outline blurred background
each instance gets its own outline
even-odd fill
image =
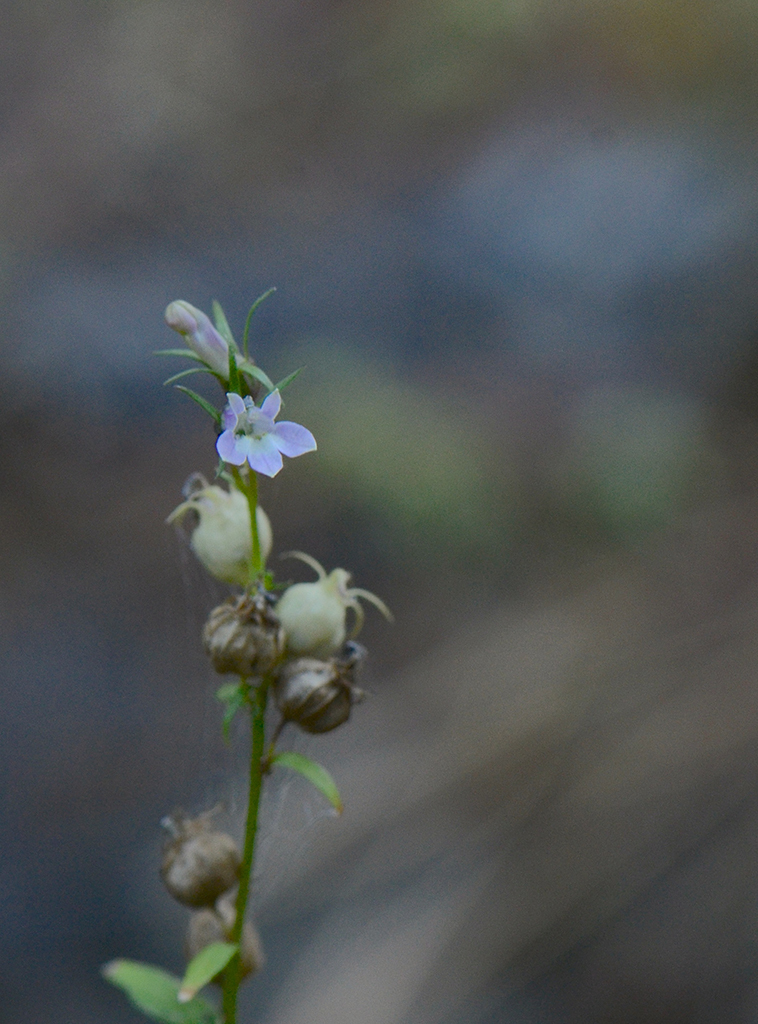
[[[217,297],[238,332],[252,300],[276,285],[254,320],[253,353],[274,379],[305,366],[287,394],[287,416],[312,428],[320,446],[263,488],[278,551],[303,548],[329,567],[343,565],[395,610],[394,627],[367,610],[368,699],[334,735],[295,743],[336,775],[347,809],[336,822],[303,783],[275,779],[267,799],[254,904],[269,964],[244,990],[243,1019],[268,1024],[625,1024],[747,1022],[758,1020],[758,183],[756,168],[758,8],[748,0],[366,0],[362,3],[254,0],[4,0],[0,52],[0,177],[2,645],[0,929],[2,1021],[124,1024],[141,1019],[97,974],[116,955],[159,963],[180,974],[185,915],[159,887],[160,818],[178,805],[195,813],[223,801],[225,827],[240,833],[245,734],[222,745],[214,680],[198,644],[204,616],[220,596],[165,521],[191,471],[214,473],[213,433],[200,410],[161,381],[183,367],[150,354],[178,342],[161,321],[165,304],[179,297],[207,310]],[[282,562],[281,577],[309,578],[305,566]]]

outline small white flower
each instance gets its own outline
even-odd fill
[[[281,397],[278,390],[273,390],[258,408],[250,397],[243,398],[235,393],[227,393],[228,404],[222,415],[223,432],[218,437],[216,447],[219,455],[225,462],[239,466],[247,461],[253,470],[273,478],[283,467],[282,455],[294,457],[316,449],[316,442],[311,432],[296,423],[285,421],[278,423],[274,422],[281,408]]]

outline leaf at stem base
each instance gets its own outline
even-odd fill
[[[189,962],[177,996],[179,1002],[185,1004],[194,998],[201,989],[215,978],[227,965],[239,948],[237,944],[222,942],[214,942],[205,947]]]
[[[164,1024],[217,1024],[218,1018],[215,1010],[208,1002],[197,996],[181,1004],[178,999],[180,984],[179,979],[155,966],[124,959],[117,959],[102,967],[102,974],[105,979],[123,991],[135,1006],[149,1017]]]

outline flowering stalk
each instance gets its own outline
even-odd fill
[[[241,590],[213,609],[202,631],[202,644],[216,672],[239,679],[219,686],[217,697],[225,706],[223,729],[225,736],[236,713],[247,707],[251,721],[249,784],[242,854],[233,838],[210,827],[211,812],[192,820],[179,815],[167,820],[172,827],[172,840],[164,850],[162,876],[169,894],[191,910],[185,945],[189,962],[182,980],[151,965],[115,959],[102,970],[107,980],[120,987],[137,1007],[162,1024],[237,1024],[237,992],[242,980],[261,966],[264,954],[254,925],[246,916],[253,873],[263,777],[276,768],[299,772],[341,813],[342,804],[336,784],[326,769],[298,752],[276,749],[283,727],[289,724],[313,735],[329,732],[345,723],[362,695],[354,680],[366,650],[351,640],[364,622],[359,598],[370,601],[389,619],[388,608],[371,592],[349,586],[351,574],[339,567],[328,574],[309,554],[291,552],[316,570],[318,581],[276,588],[264,571],[272,546],[271,523],[258,504],[258,473],[274,478],[282,469],[285,461],[316,450],[316,440],[306,427],[277,419],[282,405],[281,391],[296,377],[295,372],[275,385],[247,354],[248,322],[241,354],[220,305],[214,302],[214,325],[203,312],[179,300],[166,309],[166,323],[183,336],[189,349],[167,349],[161,355],[188,357],[198,365],[168,379],[167,384],[190,373],[211,374],[222,385],[227,403],[221,409],[187,387],[175,385],[211,416],[216,428],[216,452],[221,458],[229,491],[194,473],[183,490],[185,500],[170,514],[168,522],[182,521],[188,514],[196,522],[189,545],[212,576]],[[197,993],[212,982],[222,987],[221,1014]],[[266,749],[266,709],[270,693],[280,716]],[[346,615],[352,610],[355,624],[348,638]],[[263,388],[267,390],[259,406],[256,402]]]
[[[244,923],[254,858],[263,772],[262,767],[265,738],[265,715],[268,693],[269,681],[265,680],[258,686],[253,688],[250,695],[251,725],[251,743],[250,776],[243,856],[240,869],[235,921],[230,937],[232,943],[239,944]],[[240,957],[237,953],[231,961],[225,973],[222,1001],[222,1007],[225,1024],[236,1024],[236,1010],[237,996],[240,980]]]

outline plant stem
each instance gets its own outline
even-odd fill
[[[262,763],[265,743],[265,715],[270,679],[264,679],[250,690],[249,702],[251,717],[251,745],[249,789],[243,853],[239,876],[239,887],[236,902],[235,921],[229,937],[231,942],[239,945],[243,931],[253,865],[263,773]],[[250,513],[251,539],[252,538],[249,589],[254,588],[262,578],[263,572],[257,517],[257,475],[251,468],[244,475],[235,466],[233,472],[235,483],[246,497]],[[236,1007],[241,965],[239,951],[232,959],[225,970],[222,1000],[223,1021],[227,1024],[236,1024]]]
[[[251,729],[252,734],[249,791],[243,855],[240,870],[239,888],[237,897],[235,922],[229,938],[232,943],[240,944],[244,923],[254,859],[259,807],[262,784],[262,761],[265,743],[265,714],[268,692],[268,681],[265,680],[251,691]],[[230,962],[224,973],[222,1008],[224,1024],[236,1024],[236,1011],[237,993],[240,981],[240,957],[238,953]]]
[[[245,476],[235,467],[232,473],[239,489],[246,497],[250,513],[252,543],[250,563],[250,587],[253,588],[263,575],[263,567],[257,517],[257,497],[258,487],[257,474],[252,470],[248,470]]]

